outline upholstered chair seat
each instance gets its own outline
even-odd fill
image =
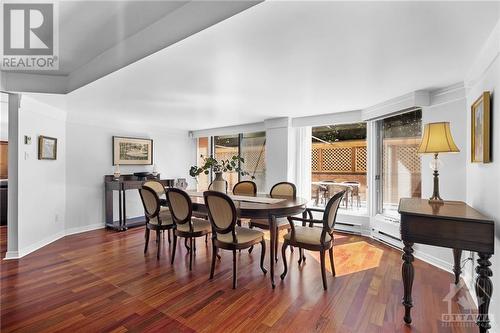
[[[167,207],[161,207],[160,210],[159,215],[161,222],[162,225],[172,225],[173,223],[172,217],[170,211]],[[157,225],[158,223],[158,218],[156,217],[151,219],[150,219],[149,223]]]
[[[195,233],[205,231],[208,233],[211,231],[211,225],[209,221],[204,219],[195,218],[191,218],[192,226],[193,230],[191,231]],[[190,231],[190,227],[188,223],[183,223],[185,224],[181,224],[177,225],[176,229],[179,231],[189,233]]]
[[[243,227],[235,226],[235,232],[236,236],[237,244],[240,244],[252,242],[260,242],[264,240],[264,233],[260,231],[247,228]],[[233,238],[231,233],[221,234],[217,232],[217,240],[221,242],[228,243],[233,243]]]
[[[311,227],[295,226],[295,239],[297,243],[300,243],[314,245],[321,245],[321,240],[322,228],[316,227]],[[324,242],[331,242],[331,236],[326,233]],[[291,237],[291,233],[284,234],[284,239],[290,241]]]

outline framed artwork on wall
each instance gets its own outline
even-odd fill
[[[40,135],[39,137],[38,144],[38,159],[41,160],[56,160],[57,158],[57,138],[54,138]]]
[[[123,137],[113,136],[113,165],[153,165],[153,139]]]
[[[490,148],[490,92],[484,92],[473,104],[471,108],[471,162],[476,163],[487,163],[491,161]]]

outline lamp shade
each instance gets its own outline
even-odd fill
[[[453,152],[458,152],[460,151],[454,142],[451,134],[449,122],[437,122],[435,123],[430,123],[426,124],[424,128],[424,132],[421,143],[418,150],[418,153],[430,153]]]

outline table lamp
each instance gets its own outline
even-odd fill
[[[434,182],[433,192],[432,196],[429,200],[430,203],[443,203],[443,199],[439,196],[439,175],[438,171],[440,164],[438,158],[438,153],[453,152],[458,152],[460,151],[454,142],[451,134],[449,122],[437,122],[435,123],[429,123],[425,125],[424,132],[421,143],[418,149],[418,153],[423,154],[434,154],[434,159],[430,165],[433,170]]]

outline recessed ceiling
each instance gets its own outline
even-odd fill
[[[132,121],[149,121],[167,127],[193,130],[261,121],[267,118],[286,116],[292,117],[360,109],[415,90],[440,88],[463,80],[475,57],[499,18],[499,2],[299,2],[264,2],[154,54],[69,94],[70,117],[91,116],[107,119],[123,118]]]

